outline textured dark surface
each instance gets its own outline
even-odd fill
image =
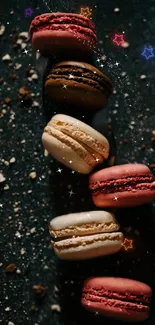
[[[66,263],[58,261],[50,246],[50,237],[48,231],[49,221],[56,215],[85,210],[94,209],[87,188],[87,176],[81,176],[61,166],[49,157],[45,157],[41,142],[41,134],[47,120],[56,112],[62,111],[62,107],[54,106],[42,107],[42,79],[45,66],[44,60],[36,60],[35,55],[32,51],[30,41],[26,46],[29,52],[24,54],[22,48],[14,49],[15,40],[14,33],[18,38],[19,33],[28,30],[31,19],[36,15],[49,11],[44,1],[35,1],[8,0],[0,2],[0,22],[5,25],[6,31],[0,38],[0,57],[8,53],[11,57],[11,61],[6,63],[0,60],[0,78],[5,78],[0,87],[0,169],[6,180],[0,191],[0,313],[0,324],[8,325],[9,321],[16,325],[82,325],[86,323],[93,324],[120,324],[120,322],[102,319],[98,315],[92,316],[81,309],[79,298],[81,284],[86,277],[95,275],[122,276],[140,280],[150,284],[155,294],[155,243],[154,236],[155,206],[152,205],[133,209],[126,209],[117,212],[118,219],[126,236],[134,240],[134,249],[129,251],[123,251],[113,256],[81,263]],[[132,0],[88,1],[46,1],[52,11],[62,11],[79,12],[80,5],[89,5],[93,10],[93,19],[96,24],[101,54],[97,53],[94,63],[112,78],[114,85],[114,93],[111,97],[108,107],[102,112],[97,113],[93,118],[87,113],[76,112],[73,106],[71,115],[76,116],[89,123],[103,132],[104,115],[111,117],[117,143],[117,163],[140,162],[150,165],[155,163],[155,151],[152,147],[151,138],[151,133],[155,126],[154,102],[155,96],[154,86],[155,68],[155,59],[146,60],[141,54],[144,45],[155,47],[154,28],[155,1]],[[111,43],[115,32],[123,33],[130,46],[126,50]],[[27,104],[21,103],[18,97],[18,89],[24,86],[33,94],[32,102]],[[46,296],[40,300],[36,299],[32,287],[36,284],[41,284],[47,288]],[[29,81],[25,71],[29,64],[39,75],[38,81]],[[150,319],[144,324],[155,325],[155,298],[152,304]],[[16,264],[17,270],[11,274],[5,273],[5,268],[12,263]],[[24,10],[29,7],[33,8],[34,14],[30,19],[25,17]],[[95,60],[106,54],[106,60],[103,67]],[[61,312],[51,310],[52,304],[60,304]],[[31,181],[29,175],[32,170],[36,170],[37,178]],[[4,105],[4,100],[7,96],[11,98],[11,105]],[[10,78],[10,73],[15,73],[17,77],[14,81]],[[21,68],[15,71],[16,63],[21,64]],[[116,7],[120,8],[120,13],[113,12]],[[39,103],[39,107],[33,107],[34,101]],[[16,161],[12,164],[8,162],[14,157]],[[140,79],[140,75],[147,75],[144,80]],[[63,169],[61,174],[57,172],[59,167]],[[71,189],[74,193],[71,198],[69,193]],[[146,147],[142,150],[143,143]],[[10,14],[11,8],[14,13]]]

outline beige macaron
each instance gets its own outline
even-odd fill
[[[102,163],[109,155],[109,143],[107,139],[101,134],[88,125],[72,117],[66,115],[58,114],[53,117],[47,125],[44,130],[42,137],[42,142],[45,149],[56,159],[68,167],[78,172],[83,174],[87,174],[91,172],[97,165]]]
[[[65,215],[54,218],[50,223],[49,229],[50,233],[56,240],[51,242],[53,247],[56,254],[60,259],[67,260],[79,260],[88,259],[111,254],[118,252],[121,248],[123,240],[123,234],[117,230],[119,230],[119,225],[116,220],[114,214],[106,211],[92,211],[88,212],[83,212]]]

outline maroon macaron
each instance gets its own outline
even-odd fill
[[[81,301],[82,305],[88,310],[92,312],[96,312],[105,316],[115,318],[124,321],[136,322],[143,321],[147,319],[149,315],[149,304],[151,299],[152,293],[151,288],[147,285],[141,282],[129,279],[124,278],[106,277],[95,277],[89,279],[85,281],[82,292],[82,296]]]
[[[48,56],[56,52],[68,51],[83,53],[90,53],[95,50],[97,41],[95,27],[92,21],[88,18],[79,14],[69,13],[65,13],[58,12],[54,13],[46,13],[35,17],[32,22],[30,26],[30,32],[32,40],[32,45],[35,50],[39,50],[42,55]]]
[[[152,174],[149,168],[142,164],[124,164],[126,165],[115,166],[101,170],[91,175],[89,179],[89,188],[92,193],[92,198],[95,205],[99,207],[110,208],[119,208],[123,207],[136,206],[148,203],[155,199],[155,182]]]

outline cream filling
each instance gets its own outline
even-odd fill
[[[95,151],[104,157],[107,157],[109,149],[108,143],[107,139],[103,136],[103,139],[105,139],[105,143],[104,144],[97,140],[89,134],[83,131],[77,126],[70,124],[66,122],[55,120],[57,119],[53,119],[49,122],[49,126],[50,125],[66,134],[70,136],[77,141],[89,147],[93,152]]]
[[[54,230],[50,225],[49,228],[50,233],[54,238],[58,238],[75,236],[90,235],[98,233],[98,234],[103,232],[103,233],[107,232],[111,232],[119,230],[119,225],[115,223],[111,222],[106,222],[108,223],[90,223],[78,225],[69,226],[58,230]]]
[[[62,132],[49,125],[47,125],[44,130],[44,132],[48,133],[48,134],[53,136],[60,141],[69,147],[79,155],[86,163],[92,167],[92,165],[95,166],[103,162],[103,158],[98,154],[95,152],[93,155],[90,151],[90,149],[86,150],[86,148],[78,142],[65,134]],[[98,159],[95,159],[95,155],[99,157]]]
[[[78,237],[70,239],[63,240],[56,242],[51,241],[51,243],[54,248],[59,250],[78,247],[80,246],[84,246],[96,243],[96,242],[113,241],[123,241],[123,234],[121,233],[112,233],[110,234],[100,234],[89,236],[82,237]]]

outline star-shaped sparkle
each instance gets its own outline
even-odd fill
[[[153,57],[154,57],[153,48],[152,47],[146,48],[148,47],[144,47],[144,49],[142,53],[140,54],[146,58],[146,60],[147,60]]]
[[[71,190],[68,192],[71,197],[73,194],[76,194]]]
[[[115,65],[118,66],[120,63],[116,61]]]
[[[70,74],[69,77],[69,79],[73,79],[74,77],[74,75]]]
[[[57,172],[60,173],[62,172],[62,169],[58,168]]]
[[[113,39],[113,43],[114,43],[118,46],[125,42],[123,37],[125,36],[122,34],[115,34]]]
[[[25,54],[27,54],[29,52],[26,48],[23,52]]]
[[[123,244],[122,242],[122,246],[126,251],[133,248],[133,240],[132,240],[125,238]]]
[[[62,87],[63,89],[67,89],[67,85],[65,83]]]
[[[90,18],[92,14],[92,9],[91,9],[88,7],[81,7],[80,10],[80,15],[84,16],[88,18]]]
[[[32,8],[26,8],[24,11],[25,17],[31,17],[32,16],[34,12]]]
[[[117,201],[118,199],[118,197],[114,197],[114,200]]]
[[[4,207],[3,206],[2,202],[1,204],[0,202],[0,208]]]
[[[97,158],[95,159],[97,163],[100,159],[98,158]]]

